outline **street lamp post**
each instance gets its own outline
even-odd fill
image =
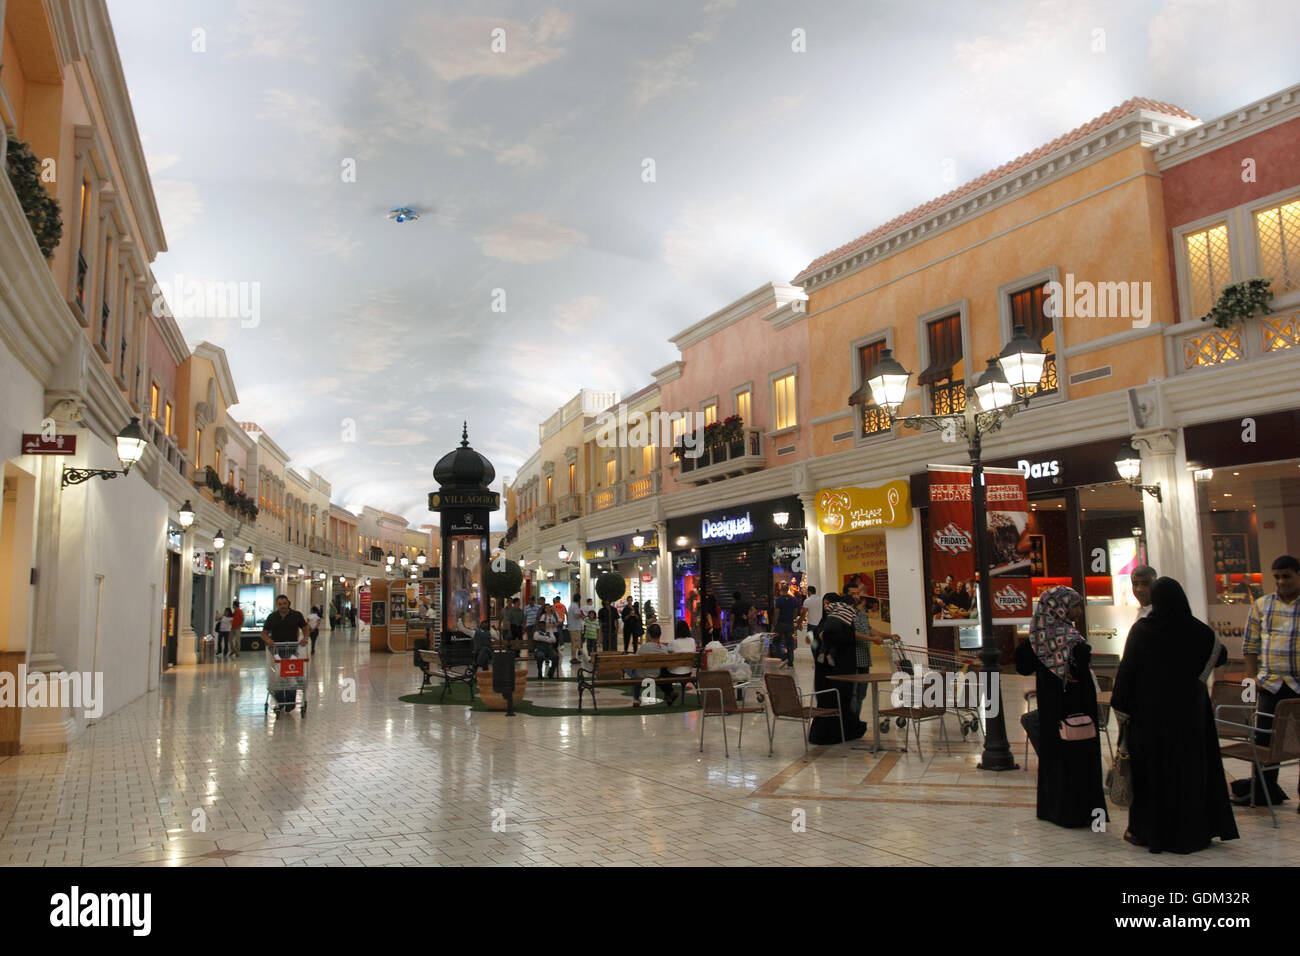
[[[885,412],[891,426],[896,423],[915,429],[930,428],[950,435],[959,432],[966,438],[972,471],[972,517],[978,580],[981,642],[980,659],[992,695],[996,693],[995,709],[986,703],[986,727],[979,769],[998,771],[1018,769],[1007,738],[1000,680],[1000,660],[993,634],[991,587],[986,533],[986,492],[983,475],[982,436],[999,430],[1003,422],[1028,406],[1031,391],[1040,383],[1045,356],[1040,344],[1026,334],[1024,326],[1016,326],[1011,340],[997,358],[991,358],[973,389],[967,389],[967,400],[961,412],[947,415],[913,415],[894,419],[905,398],[910,373],[892,357],[892,350],[886,349],[865,383],[875,404]],[[851,406],[864,398],[863,389],[850,398]]]

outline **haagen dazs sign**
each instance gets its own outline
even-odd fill
[[[723,518],[715,522],[704,518],[701,523],[701,541],[718,540],[732,541],[753,534],[754,530],[750,515],[746,513],[743,517]]]
[[[933,537],[934,549],[953,554],[968,552],[972,551],[972,538],[970,533],[951,521],[949,524],[935,531]]]
[[[1027,480],[1034,479],[1056,477],[1060,475],[1061,469],[1059,460],[1053,460],[1034,462],[1024,459],[1017,460],[1017,466]]]
[[[1030,608],[1029,596],[1020,588],[1009,582],[997,588],[992,595],[995,616],[1020,616]]]

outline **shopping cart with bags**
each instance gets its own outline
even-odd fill
[[[891,719],[898,728],[906,730],[910,720],[916,733],[918,753],[920,749],[919,724],[925,720],[938,719],[945,744],[947,737],[942,718],[950,708],[957,717],[964,740],[974,730],[983,731],[982,721],[984,685],[979,680],[980,663],[977,657],[955,651],[906,644],[894,638],[873,638],[873,642],[884,647],[894,673],[910,678],[891,689],[891,706],[881,708],[881,732],[888,732]]]
[[[264,713],[268,713],[273,705],[277,713],[289,713],[299,706],[298,696],[301,692],[301,716],[305,716],[307,705],[307,689],[306,668],[309,658],[297,656],[301,646],[296,642],[278,642],[272,645],[272,655],[268,666],[267,695],[264,705]]]
[[[771,633],[757,633],[723,645],[727,653],[727,662],[722,668],[732,671],[735,691],[739,700],[743,701],[746,691],[752,690],[758,703],[763,703],[765,699],[765,690],[763,679],[772,640],[776,636]]]

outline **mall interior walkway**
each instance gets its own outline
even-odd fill
[[[769,759],[761,716],[748,718],[743,751],[724,758],[718,723],[710,720],[704,754],[699,754],[697,715],[578,718],[515,717],[400,702],[420,684],[409,657],[372,653],[347,630],[322,638],[311,673],[307,718],[263,716],[266,676],[262,655],[181,667],[163,677],[158,691],[94,725],[66,754],[0,758],[0,865],[619,865],[1018,865],[1063,864],[1221,866],[1300,863],[1300,818],[1295,811],[1295,768],[1283,771],[1282,784],[1292,796],[1274,830],[1266,810],[1236,810],[1242,839],[1189,856],[1152,855],[1122,841],[1126,814],[1115,810],[1105,832],[1063,830],[1035,819],[1034,757],[1026,769],[994,775],[977,771],[977,744],[963,742],[952,717],[953,754],[935,746],[935,725],[926,725],[924,753],[867,753],[844,746],[817,748],[806,762],[795,724],[778,726],[776,754]],[[1012,676],[1005,691],[1017,761],[1025,752],[1018,721],[1025,681]],[[540,703],[574,697],[572,684],[557,683],[529,692]],[[805,652],[796,669],[802,688],[812,687],[811,663]],[[885,739],[896,746],[902,735],[893,729]]]

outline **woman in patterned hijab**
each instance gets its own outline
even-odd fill
[[[1056,675],[1064,685],[1067,681],[1070,658],[1075,646],[1085,640],[1075,626],[1082,613],[1083,600],[1077,591],[1065,586],[1057,586],[1040,594],[1031,625],[1029,640],[1035,654],[1044,667]]]
[[[1105,815],[1100,739],[1065,740],[1059,735],[1060,722],[1071,715],[1084,714],[1097,721],[1098,711],[1094,681],[1088,679],[1091,649],[1078,628],[1083,626],[1084,601],[1078,592],[1068,587],[1053,587],[1039,596],[1028,638],[1016,647],[1015,666],[1020,675],[1034,675],[1039,723],[1037,791],[1037,817],[1064,827],[1090,827],[1096,822],[1099,809]]]

